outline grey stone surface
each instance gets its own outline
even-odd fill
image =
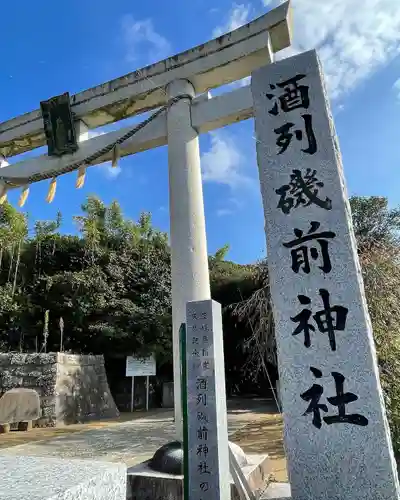
[[[103,356],[72,355],[61,353],[26,354],[22,353],[1,353],[0,358],[0,394],[14,388],[26,388],[35,390],[40,397],[41,410],[40,415],[41,422],[50,426],[61,425],[96,419],[117,417],[119,413],[110,392],[105,371]]]
[[[230,441],[229,440],[229,445],[232,452],[235,457],[237,462],[240,467],[244,467],[248,465],[248,460],[246,455],[242,448],[236,444]]]
[[[189,487],[191,500],[200,500],[206,495],[209,500],[216,500],[228,498],[229,459],[228,448],[227,413],[226,401],[221,306],[212,300],[188,302],[186,306],[186,340],[187,368],[188,462]]]
[[[154,455],[155,451],[163,445],[175,439],[175,428],[172,417],[172,412],[164,411],[157,416],[154,415],[132,421],[115,424],[106,428],[92,429],[77,433],[68,434],[54,438],[20,445],[0,450],[0,455],[23,456],[36,456],[60,458],[72,458],[113,462],[122,462],[129,466],[134,465],[149,459]],[[248,424],[251,417],[251,410],[243,408],[243,413],[234,412],[228,416],[229,431],[231,435]]]
[[[67,460],[31,457],[14,457],[0,456],[0,469],[2,473],[2,478],[0,484],[0,500],[126,500],[126,466],[122,464],[112,464],[74,460]]]
[[[17,388],[7,391],[0,399],[0,424],[9,423],[16,423],[37,420],[40,415],[40,401],[38,393],[34,389]]]
[[[392,500],[399,497],[399,485],[379,379],[371,326],[366,303],[337,140],[324,89],[320,67],[315,50],[263,67],[252,75],[252,88],[255,110],[258,162],[266,226],[268,261],[276,330],[288,469],[293,498],[301,500],[371,499]],[[296,76],[302,77],[297,84],[309,92],[309,102],[302,100],[299,91],[293,100],[284,99],[291,93],[276,85]],[[337,393],[341,374],[344,378],[345,405],[341,409],[340,423],[335,423],[329,418],[339,415]],[[323,300],[328,300],[328,292],[334,331],[328,336]],[[307,116],[311,116],[317,151],[313,152],[313,141],[308,140],[306,130]],[[327,245],[331,265],[323,254],[323,245]],[[304,326],[309,323],[309,346]],[[293,85],[286,83],[283,87],[293,90]],[[344,412],[353,419],[353,423],[348,422]],[[288,127],[285,138],[281,127]],[[291,108],[286,113],[281,103]],[[286,151],[280,151],[290,141]],[[302,237],[304,241],[293,241]]]
[[[147,463],[141,463],[128,469],[127,492],[127,500],[182,500],[183,479],[183,475],[172,475],[153,471],[149,468]],[[246,466],[242,467],[242,471],[248,482],[251,489],[254,493],[258,493],[264,489],[270,473],[270,467],[268,455],[249,455],[249,460]],[[240,496],[238,491],[231,476],[229,476],[230,500],[240,500]]]
[[[56,394],[56,404],[55,408],[57,424],[67,424],[92,420],[118,417],[119,413],[110,391],[106,375],[103,356],[77,355],[58,353],[57,377],[55,390]]]
[[[266,490],[262,496],[262,500],[271,500],[276,499],[283,500],[291,498],[291,489],[289,483],[275,483],[271,482],[268,486]]]

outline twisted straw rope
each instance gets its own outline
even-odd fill
[[[149,117],[112,143],[107,145],[84,159],[73,163],[57,170],[53,170],[43,173],[37,173],[25,178],[19,178],[0,175],[0,182],[4,183],[5,187],[15,188],[43,180],[53,178],[66,173],[69,173],[78,169],[82,166],[88,166],[100,157],[110,152],[116,147],[122,144],[177,102],[182,99],[187,99],[192,100],[192,96],[188,94],[182,94],[171,99],[165,105],[160,108]]]

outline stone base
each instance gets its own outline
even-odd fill
[[[0,484],[0,500],[45,500],[49,499],[66,500],[126,500],[126,466],[122,464],[88,461],[55,459],[23,456],[13,457],[0,454],[0,469],[2,473],[2,478]]]
[[[127,485],[127,500],[183,500],[183,476],[156,472],[149,468],[147,461],[132,467],[128,468]],[[269,460],[267,455],[247,455],[249,465],[241,468],[251,488],[258,497],[265,487],[270,475],[270,467]],[[239,494],[231,477],[231,500],[240,500]]]
[[[262,496],[262,500],[291,500],[291,489],[289,483],[270,483]]]

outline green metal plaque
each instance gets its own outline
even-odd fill
[[[40,103],[42,114],[49,156],[60,156],[78,151],[78,146],[72,112],[71,110],[69,92],[53,97],[46,101]]]

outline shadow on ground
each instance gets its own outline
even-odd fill
[[[283,429],[283,423],[281,417],[277,415],[272,415],[259,422],[251,423],[240,429],[234,433],[233,438],[235,442],[243,447],[247,453],[258,453],[256,454],[268,453],[271,458],[284,458],[284,453],[282,437]]]
[[[174,435],[174,424],[170,418],[158,418],[154,419],[130,421],[100,428],[87,429],[83,432],[67,433],[52,438],[3,449],[1,453],[9,455],[29,455],[49,457],[92,459],[103,461],[119,461],[131,464],[142,461],[143,457],[151,456],[159,446],[173,439]]]
[[[158,410],[147,414],[144,412],[122,413],[120,419],[111,421],[100,421],[66,427],[49,429],[35,429],[30,432],[16,432],[0,436],[1,453],[9,455],[27,455],[87,459],[106,461],[123,462],[130,466],[134,465],[150,458],[158,447],[175,439],[175,428],[171,410]],[[243,448],[246,453],[268,454],[271,460],[271,467],[276,481],[286,481],[286,464],[283,447],[282,436],[283,425],[281,415],[277,413],[274,403],[270,400],[232,400],[228,404],[229,439]]]
[[[253,400],[247,403],[243,401],[237,403],[238,408],[231,404],[229,405],[228,414],[238,416],[243,413],[244,418],[249,419],[249,423],[233,432],[230,438],[232,441],[242,447],[247,454],[268,454],[271,461],[272,480],[283,482],[287,481],[286,461],[283,443],[283,422],[281,414],[278,412],[275,403],[271,400],[265,400],[259,401]],[[249,415],[253,416],[250,420]]]
[[[228,400],[227,405],[228,414],[233,415],[240,415],[240,413],[257,415],[274,414],[278,413],[276,404],[274,400],[270,398],[238,398],[235,398]]]
[[[168,410],[157,410],[152,412],[137,411],[132,413],[128,412],[122,413],[119,418],[108,420],[103,420],[93,421],[82,424],[76,424],[60,427],[35,428],[28,432],[14,431],[7,434],[0,434],[0,449],[41,441],[45,441],[63,436],[85,431],[97,429],[102,429],[123,423],[147,417],[157,421],[172,413]]]

